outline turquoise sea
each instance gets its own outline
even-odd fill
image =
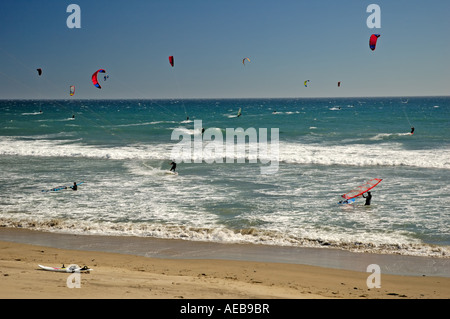
[[[450,97],[387,97],[381,98],[146,100],[1,100],[0,106],[0,225],[54,232],[116,236],[136,236],[230,243],[246,243],[264,245],[336,248],[348,250],[449,258],[450,252]],[[267,129],[268,137],[278,129],[277,164],[271,174],[263,174],[261,169],[275,163],[251,155],[254,140],[246,140],[246,154],[234,154],[226,161],[222,155],[211,158],[205,152],[200,158],[194,154],[189,161],[177,161],[177,175],[167,174],[175,147],[181,142],[178,132],[199,142],[202,150],[212,143],[203,139],[198,123],[209,132],[220,132],[225,140],[227,129]],[[373,189],[371,206],[365,206],[361,197],[353,205],[337,205],[341,195],[373,178],[384,179]],[[62,185],[70,186],[74,182],[84,182],[77,191],[41,192]],[[236,116],[241,107],[242,116]]]

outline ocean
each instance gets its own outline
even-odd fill
[[[133,236],[196,241],[281,246],[316,247],[354,251],[448,258],[450,253],[450,97],[412,97],[356,98],[267,99],[86,100],[0,100],[0,225],[61,233],[114,236]],[[350,205],[338,205],[342,195],[373,178],[379,178],[383,181],[373,189],[371,205],[366,207],[363,197]],[[244,153],[235,151],[228,157],[216,150],[223,148],[229,132],[241,128],[247,133],[256,132],[258,140],[244,139]],[[178,176],[167,173],[181,141],[193,146],[195,150],[176,160]],[[269,152],[254,153],[254,146],[263,147],[264,129],[267,130]],[[47,191],[58,186],[70,186],[83,181],[77,190]],[[238,149],[238,139],[230,139]],[[214,134],[214,143],[206,137]]]

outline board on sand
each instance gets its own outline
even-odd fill
[[[41,269],[49,271],[60,272],[70,273],[79,272],[85,272],[93,270],[94,269],[91,269],[86,266],[82,267],[81,268],[75,265],[71,265],[70,267],[64,267],[64,265],[61,267],[52,267],[40,265],[38,265]]]

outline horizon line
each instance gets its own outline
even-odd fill
[[[267,99],[335,99],[358,98],[418,98],[439,97],[441,98],[450,97],[450,95],[407,95],[409,96],[401,95],[389,95],[383,96],[333,96],[325,97],[327,96],[307,97],[240,97],[197,97],[175,98],[108,98],[79,98],[75,99],[71,98],[7,98],[0,98],[0,101],[11,101],[15,100],[24,101],[35,101],[39,100],[52,101],[69,101],[106,100],[215,100],[223,100],[244,99],[248,100]]]

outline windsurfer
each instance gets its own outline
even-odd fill
[[[367,196],[364,196],[364,194],[362,194],[362,197],[366,199],[365,205],[370,205],[372,197],[371,193],[369,190],[367,193]]]

